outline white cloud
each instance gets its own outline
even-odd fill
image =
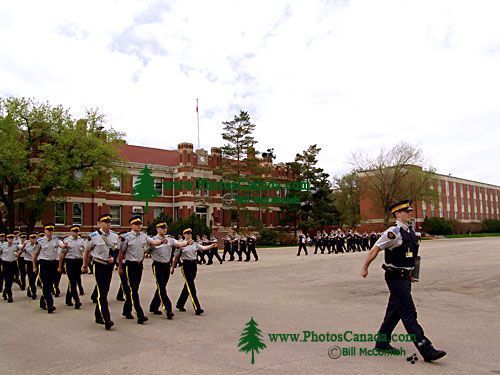
[[[98,107],[107,114],[109,125],[126,132],[129,143],[173,149],[182,141],[196,142],[195,99],[200,98],[201,145],[205,148],[221,144],[222,121],[231,119],[241,109],[248,110],[257,126],[256,136],[261,150],[274,146],[279,160],[287,161],[310,144],[316,143],[323,148],[320,158],[322,166],[333,175],[348,170],[347,160],[351,151],[360,150],[372,153],[404,140],[419,144],[430,161],[441,172],[500,185],[499,159],[496,153],[500,130],[500,25],[497,21],[500,4],[494,1],[350,1],[184,1],[167,2],[139,1],[102,2],[11,2],[0,5],[0,43],[3,49],[0,64],[0,94],[33,96],[69,106],[77,113],[87,107]]]

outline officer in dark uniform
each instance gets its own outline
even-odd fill
[[[249,235],[247,238],[248,249],[247,254],[247,259],[244,261],[250,261],[250,257],[252,253],[254,257],[254,261],[258,261],[259,259],[256,250],[256,237],[253,235]],[[306,254],[307,256],[307,252],[306,250]]]
[[[8,303],[13,303],[12,290],[12,286],[17,267],[17,263],[16,265],[20,245],[16,242],[14,242],[15,234],[7,234],[7,242],[3,243],[0,249],[0,256],[2,260],[2,265],[4,274],[5,282],[5,287],[3,291],[3,299],[8,301]]]
[[[52,313],[55,309],[52,293],[54,292],[54,286],[57,275],[58,262],[57,258],[58,254],[58,248],[64,245],[56,236],[53,236],[53,232],[55,228],[54,223],[44,224],[45,235],[37,240],[37,244],[33,254],[33,269],[38,270],[42,288],[42,295],[40,299],[40,308],[48,311],[48,313]]]
[[[378,341],[375,348],[381,350],[394,350],[390,344],[390,340],[393,330],[401,319],[407,332],[415,337],[415,345],[427,363],[445,356],[446,352],[434,348],[430,340],[424,335],[424,331],[417,321],[417,312],[411,294],[411,283],[417,280],[412,277],[415,267],[415,260],[418,254],[419,246],[414,231],[408,225],[412,210],[410,201],[406,200],[391,205],[389,209],[396,219],[396,225],[387,229],[373,247],[368,254],[361,273],[362,277],[366,278],[368,274],[368,267],[382,249],[385,253],[385,263],[382,267],[385,271],[385,279],[390,291],[390,295],[383,323],[378,332],[387,338],[386,342]]]
[[[118,260],[118,274],[125,273],[128,285],[130,289],[130,293],[125,296],[125,301],[122,314],[128,318],[130,318],[133,306],[137,314],[137,323],[142,324],[148,320],[144,313],[140,304],[139,293],[139,289],[143,271],[143,262],[148,245],[157,246],[168,242],[167,238],[154,240],[142,231],[142,221],[141,216],[134,216],[128,220],[131,227],[131,231],[123,235],[121,239],[120,253]],[[125,259],[125,267],[123,267],[122,260]]]
[[[81,274],[81,270],[83,263],[82,256],[84,245],[84,240],[79,236],[80,230],[80,225],[73,225],[70,227],[71,235],[63,239],[64,246],[61,249],[61,253],[59,259],[58,273],[62,273],[63,267],[64,266],[66,274],[68,278],[68,285],[66,293],[66,306],[74,306],[76,310],[82,306],[79,297],[77,282]],[[72,299],[75,301],[73,305]]]
[[[241,261],[241,256],[239,253],[238,247],[239,241],[239,237],[236,235],[232,237],[231,244],[231,256],[229,260],[229,261],[233,261],[235,258],[235,254],[239,255]]]
[[[240,249],[238,254],[240,258],[239,261],[243,260],[242,259],[243,254],[244,255],[247,257],[247,247],[246,236],[244,232],[240,238],[239,245],[239,249]]]
[[[299,244],[298,251],[296,255],[299,256],[300,256],[301,250],[303,249],[305,253],[305,255],[308,255],[307,247],[306,246],[306,239],[305,235],[301,232],[300,232],[298,240]]]
[[[220,257],[218,249],[218,239],[212,235],[211,234],[209,241],[210,244],[214,244],[214,242],[217,246],[216,247],[211,249],[208,254],[208,260],[207,265],[211,265],[213,262],[213,258],[216,257],[221,265],[223,263],[223,259]]]
[[[203,246],[196,242],[176,250],[174,259],[170,271],[172,275],[174,272],[175,266],[180,258],[182,261],[181,271],[185,281],[184,286],[176,304],[176,308],[180,311],[186,311],[184,307],[188,297],[189,296],[195,310],[195,315],[201,315],[204,311],[201,307],[197,297],[196,287],[194,281],[196,277],[197,271],[196,253],[199,251],[206,251],[216,247],[216,244],[212,244],[207,246]],[[188,228],[183,231],[184,238],[189,242],[192,238],[192,230]]]
[[[373,231],[370,233],[369,240],[369,248],[371,249],[375,244],[378,238],[377,234]]]
[[[82,273],[88,273],[89,258],[92,256],[94,263],[94,274],[96,282],[97,292],[97,303],[95,309],[95,320],[97,324],[104,324],[106,330],[110,330],[114,323],[111,319],[108,307],[107,297],[111,281],[116,258],[115,250],[118,245],[119,238],[117,234],[110,230],[111,222],[111,215],[108,213],[99,215],[98,220],[99,230],[92,232],[87,238],[83,259]]]
[[[223,253],[222,260],[225,261],[226,254],[229,254],[232,258],[231,247],[231,237],[228,235],[224,240],[224,249]],[[234,260],[234,257],[233,258]]]

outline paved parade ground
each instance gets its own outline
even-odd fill
[[[187,312],[174,311],[175,317],[170,321],[164,316],[149,316],[149,321],[142,326],[121,316],[122,303],[115,300],[119,279],[114,272],[110,296],[110,309],[115,325],[110,332],[94,322],[94,304],[89,300],[94,284],[92,275],[83,275],[85,293],[81,311],[65,306],[63,295],[55,300],[57,310],[51,316],[38,308],[39,301],[32,301],[14,284],[14,303],[0,302],[0,373],[5,374],[208,374],[263,373],[296,374],[402,374],[477,374],[500,373],[499,311],[500,307],[500,238],[472,238],[466,239],[424,241],[421,246],[422,261],[420,282],[413,285],[413,295],[420,323],[436,348],[446,350],[448,355],[433,364],[425,363],[421,357],[413,365],[404,357],[341,356],[334,360],[334,346],[372,349],[374,343],[316,342],[271,342],[269,333],[342,333],[347,330],[356,333],[376,333],[383,318],[388,297],[382,269],[383,253],[372,264],[367,279],[360,278],[359,274],[366,252],[331,255],[313,255],[296,257],[296,248],[259,249],[260,262],[230,262],[199,267],[196,282],[204,316],[195,316],[191,305],[186,304]],[[240,352],[237,346],[245,324],[253,317],[257,323],[267,348],[255,354],[255,364],[251,365],[251,353]],[[140,291],[142,306],[147,311],[154,289],[152,274],[148,258]],[[174,305],[182,285],[181,269],[177,269],[167,286]],[[404,348],[407,356],[418,352],[411,342],[392,344]],[[61,283],[61,291],[66,290],[67,280],[64,274]],[[401,322],[395,330],[399,333],[405,332]]]

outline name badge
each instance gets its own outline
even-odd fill
[[[406,258],[412,258],[413,256],[413,254],[409,248],[408,251],[406,253]]]

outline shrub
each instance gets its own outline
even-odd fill
[[[453,223],[450,221],[443,218],[433,217],[429,218],[424,218],[424,231],[432,235],[445,235],[452,234],[453,230]]]
[[[280,242],[278,240],[279,238],[279,233],[275,230],[267,228],[263,228],[260,232],[260,237],[258,241],[259,245],[276,245]]]
[[[485,232],[494,233],[500,233],[500,220],[488,219],[483,221],[484,230]]]

